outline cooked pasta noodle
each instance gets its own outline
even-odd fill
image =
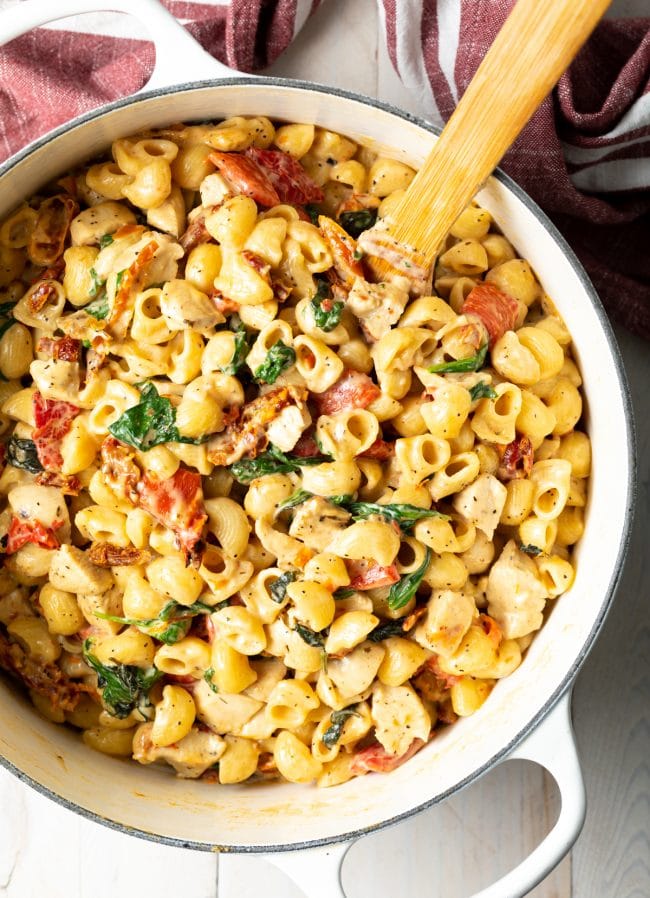
[[[115,140],[109,152],[82,167],[75,198],[57,180],[0,222],[0,287],[4,307],[0,344],[0,431],[3,448],[0,595],[0,666],[25,681],[34,707],[51,721],[76,727],[89,747],[107,754],[169,764],[180,776],[230,784],[271,777],[326,786],[402,764],[440,728],[480,710],[498,680],[515,670],[552,600],[571,587],[575,574],[571,549],[583,533],[591,462],[590,438],[581,428],[581,381],[568,332],[531,268],[475,201],[455,221],[425,290],[413,282],[370,283],[364,261],[368,228],[394,210],[414,176],[413,168],[319,126],[239,116],[220,122],[156,130]],[[55,252],[38,242],[37,234],[49,233]]]

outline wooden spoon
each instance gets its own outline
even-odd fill
[[[496,37],[434,147],[389,218],[382,220],[390,237],[419,251],[423,263],[430,264],[450,228],[559,79],[608,7],[612,0],[519,0]],[[395,269],[382,258],[369,254],[367,261],[375,278],[380,281]]]

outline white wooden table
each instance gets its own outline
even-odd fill
[[[618,597],[597,644],[579,676],[574,695],[574,717],[586,780],[589,803],[586,825],[572,853],[531,895],[537,898],[650,898],[650,626],[647,536],[650,525],[648,498],[650,463],[650,346],[622,331],[618,332],[632,387],[639,431],[639,504],[633,542]],[[218,857],[151,844],[90,823],[46,800],[0,769],[0,895],[9,898],[110,898],[154,895],[158,898],[257,898],[261,895],[300,898],[301,893],[273,868],[258,859],[242,858],[219,877]],[[512,761],[450,801],[390,830],[369,837],[351,849],[343,871],[348,898],[395,897],[462,898],[492,881],[532,850],[553,824],[558,809],[554,781],[532,764]],[[272,68],[272,74],[300,77],[349,88],[419,113],[417,99],[409,95],[394,74],[383,44],[374,0],[327,0],[281,61]],[[614,5],[618,13],[647,12],[647,0],[620,0]]]

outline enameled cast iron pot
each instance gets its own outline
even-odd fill
[[[90,751],[73,732],[41,719],[12,683],[0,681],[0,762],[24,781],[61,804],[93,820],[145,838],[196,849],[264,853],[303,886],[310,898],[343,896],[339,868],[352,839],[405,818],[449,796],[508,758],[527,758],[546,766],[559,784],[563,804],[557,823],[541,844],[519,867],[480,893],[480,898],[513,898],[524,894],[544,877],[571,847],[581,828],[585,811],[584,786],[571,730],[569,706],[571,685],[607,614],[621,570],[629,536],[633,498],[633,430],[630,401],[620,356],[609,324],[593,288],[570,248],[539,208],[508,177],[496,171],[478,197],[522,256],[530,261],[573,335],[577,359],[583,374],[587,423],[593,446],[593,469],[585,533],[577,549],[577,577],[570,591],[558,600],[518,670],[497,685],[488,701],[475,715],[458,721],[402,767],[388,775],[358,778],[328,791],[289,784],[218,787],[175,778],[169,769],[146,769]],[[146,91],[82,116],[38,140],[0,166],[0,219],[47,181],[106,148],[116,137],[174,122],[260,114],[276,119],[319,123],[418,167],[436,139],[435,129],[423,121],[368,98],[304,82],[243,77],[219,64],[154,0],[29,0],[0,14],[0,44],[55,18],[106,8],[136,14],[148,28],[156,44],[156,66]],[[315,862],[323,868],[314,876]]]

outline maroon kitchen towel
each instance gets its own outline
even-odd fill
[[[611,316],[642,336],[650,339],[650,17],[602,21],[552,95],[543,104],[504,159],[503,168],[548,212],[583,262]],[[133,39],[126,30],[95,27],[95,32],[82,31],[83,19],[71,31],[39,29],[0,49],[0,160],[7,157],[40,134],[82,112],[136,90],[145,83],[153,65],[153,49],[146,41]],[[441,123],[448,118],[515,0],[381,0],[380,7],[390,58],[407,86],[417,92],[423,116]],[[280,55],[323,0],[234,0],[227,6],[217,0],[198,1],[164,0],[166,6],[215,57],[242,71],[262,70]]]

